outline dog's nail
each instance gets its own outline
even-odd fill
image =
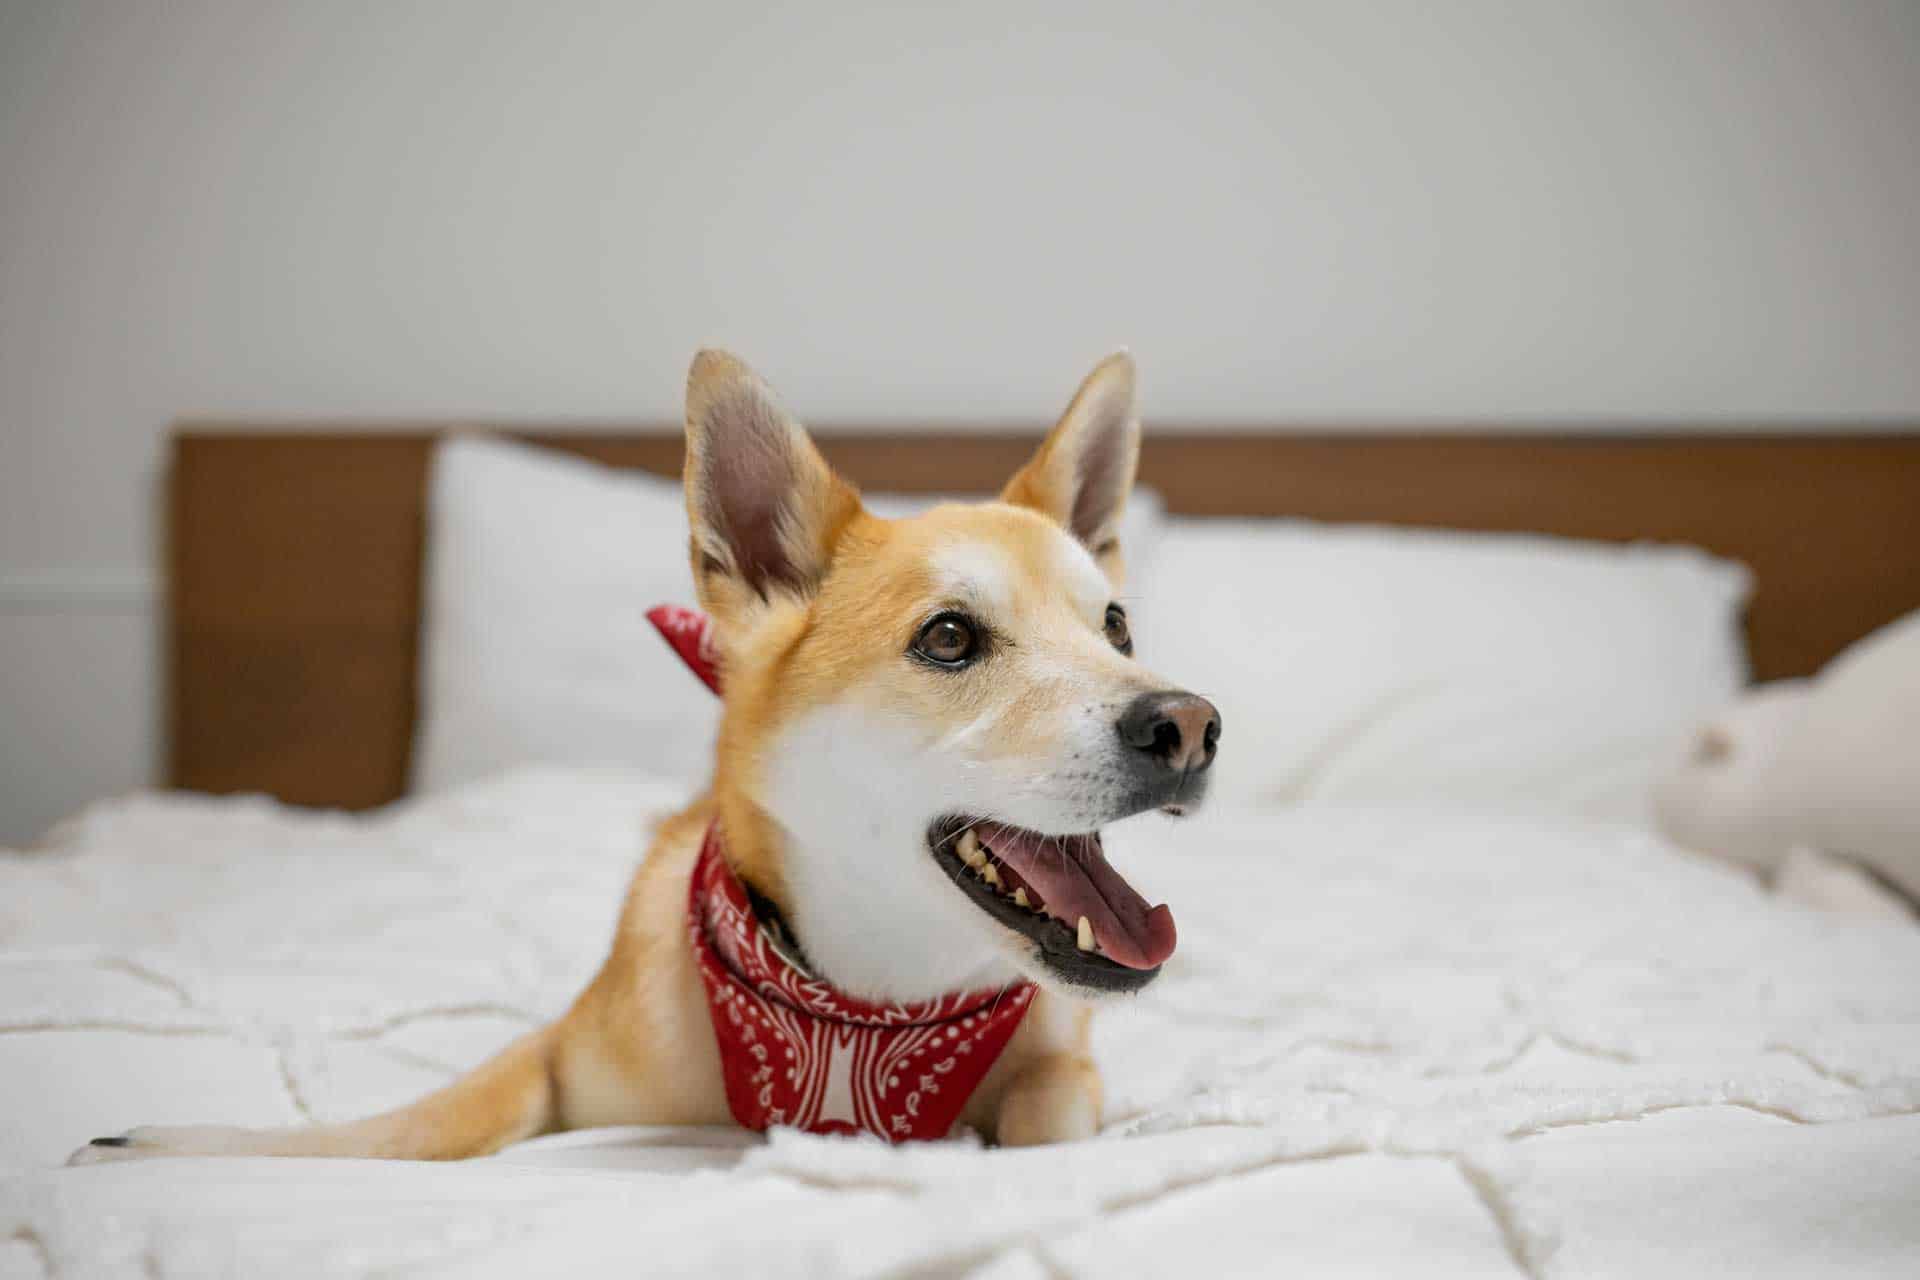
[[[1030,907],[1030,902],[1024,888],[1016,888],[1013,895],[1013,900],[1015,904],[1021,907],[1026,908]]]
[[[989,862],[984,868],[982,872],[983,877],[988,884],[998,888],[1002,883],[1002,879],[996,867]]]
[[[1083,951],[1095,951],[1096,939],[1088,917],[1081,916],[1078,921],[1077,940],[1079,949]]]
[[[124,1135],[109,1137],[100,1137],[92,1139],[89,1145],[98,1147],[121,1148],[130,1146],[130,1138]]]
[[[958,839],[957,850],[964,863],[970,867],[977,869],[987,861],[979,840],[973,830],[969,829],[962,833]]]

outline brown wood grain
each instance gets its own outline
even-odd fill
[[[1444,528],[1535,532],[1594,539],[1686,542],[1749,564],[1757,575],[1748,631],[1756,678],[1810,674],[1850,641],[1920,605],[1920,432],[1866,435],[1771,433],[1763,435],[1333,434],[1234,431],[1150,434],[1141,473],[1179,514],[1273,515]],[[427,467],[437,429],[181,429],[175,432],[170,475],[168,615],[169,782],[207,791],[262,791],[296,803],[363,808],[396,799],[405,787],[415,708],[414,680]],[[829,460],[867,488],[910,492],[990,491],[1025,458],[1039,434],[822,431]],[[515,431],[517,435],[614,465],[678,475],[678,431]]]

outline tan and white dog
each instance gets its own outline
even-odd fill
[[[708,826],[718,820],[731,869],[831,985],[863,999],[907,1002],[1030,980],[1039,987],[1023,1020],[966,1105],[961,1122],[1008,1145],[1088,1137],[1100,1124],[1103,1086],[1089,1051],[1090,1006],[1102,996],[1143,987],[1175,945],[1171,912],[1148,904],[1106,861],[1098,829],[1150,809],[1181,813],[1202,799],[1221,724],[1209,701],[1169,687],[1134,660],[1125,611],[1115,600],[1123,574],[1117,529],[1135,474],[1140,435],[1131,358],[1115,354],[1091,372],[1055,429],[994,503],[942,506],[908,520],[875,518],[747,366],[713,350],[695,358],[688,383],[685,485],[695,582],[720,638],[726,693],[710,792],[662,826],[632,885],[609,957],[593,982],[558,1021],[521,1039],[467,1076],[406,1108],[353,1123],[297,1129],[145,1128],[83,1148],[75,1160],[182,1155],[272,1155],[450,1159],[480,1155],[546,1131],[604,1125],[729,1123],[731,1117],[707,998],[688,942],[688,882]]]

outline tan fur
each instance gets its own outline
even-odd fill
[[[451,1159],[480,1155],[546,1131],[616,1124],[723,1124],[730,1121],[706,999],[684,931],[688,883],[703,834],[717,816],[736,872],[783,909],[790,894],[782,830],[763,808],[767,748],[784,726],[811,707],[863,700],[936,721],[963,721],[983,708],[903,670],[899,654],[937,593],[936,563],[943,547],[967,541],[989,545],[1009,566],[1010,609],[1037,632],[1052,628],[1068,643],[1088,628],[1058,588],[1059,529],[1077,518],[1072,456],[1101,415],[1128,414],[1106,482],[1124,491],[1133,481],[1132,364],[1124,355],[1111,358],[1091,374],[1060,423],[995,505],[944,508],[912,521],[881,521],[862,510],[855,490],[829,470],[798,427],[772,410],[752,372],[724,353],[704,352],[693,363],[688,396],[688,496],[693,564],[702,602],[720,624],[728,682],[711,793],[661,825],[631,887],[608,957],[595,979],[557,1022],[522,1039],[459,1081],[403,1109],[351,1124],[291,1130],[146,1129],[127,1134],[126,1145],[83,1148],[76,1160],[188,1154],[251,1154]],[[1100,1124],[1103,1090],[1090,1054],[1090,1009],[1043,988],[1021,1026],[966,1107],[963,1123],[1012,1145],[1088,1137]],[[805,585],[747,586],[701,479],[713,460],[709,421],[715,413],[738,412],[744,394],[770,461],[797,471],[795,509],[778,529],[778,549]],[[1041,674],[991,695],[1024,709],[994,748],[1015,754],[1037,750],[1075,689]],[[1109,648],[1090,639],[1077,650],[1085,666],[1122,692],[1149,688],[1149,678]],[[1114,585],[1120,577],[1116,501],[1101,526],[1076,531]]]

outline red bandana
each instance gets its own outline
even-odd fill
[[[706,990],[730,1109],[739,1125],[756,1131],[783,1124],[818,1133],[870,1133],[894,1142],[947,1137],[971,1095],[1012,1037],[1036,993],[1032,983],[948,995],[916,1004],[875,1003],[852,998],[809,974],[782,952],[754,913],[747,892],[726,863],[716,823],[709,827],[691,879],[688,918],[690,940]],[[708,619],[697,611],[662,605],[646,616],[701,680],[718,693],[717,653]]]

